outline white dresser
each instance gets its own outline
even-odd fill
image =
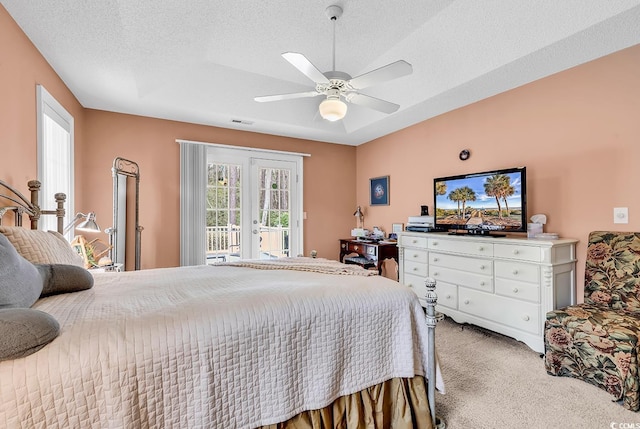
[[[449,235],[444,233],[401,232],[398,238],[399,262],[399,281],[414,289],[424,307],[426,289],[424,283],[427,276],[436,279],[437,310],[449,316],[459,323],[471,323],[520,340],[536,351],[544,352],[543,333],[544,323],[547,312],[576,302],[575,258],[575,239],[542,240],[522,238]]]

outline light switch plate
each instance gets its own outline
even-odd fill
[[[613,209],[613,214],[614,212],[613,219],[615,224],[627,224],[628,222],[628,208],[626,207],[618,207]]]

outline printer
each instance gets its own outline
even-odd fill
[[[422,215],[420,216],[409,216],[405,229],[407,231],[426,232],[435,231],[434,224],[434,216]]]

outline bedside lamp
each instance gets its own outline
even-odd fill
[[[101,231],[95,220],[95,213],[91,212],[84,214],[79,212],[75,216],[73,220],[65,227],[63,231],[63,235],[70,231],[81,219],[85,218],[85,220],[79,224],[75,229],[80,231],[87,232],[99,232]]]

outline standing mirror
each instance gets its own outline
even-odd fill
[[[119,157],[116,157],[113,162],[112,172],[113,180],[113,227],[108,229],[109,239],[109,244],[112,246],[111,251],[111,258],[114,264],[125,264],[125,260],[127,229],[127,220],[130,219],[129,213],[133,212],[133,225],[135,233],[135,249],[134,270],[140,270],[141,246],[141,233],[143,229],[139,224],[139,188],[140,176],[139,167],[136,162]],[[133,195],[127,193],[133,186]],[[133,200],[133,208],[127,207]]]

